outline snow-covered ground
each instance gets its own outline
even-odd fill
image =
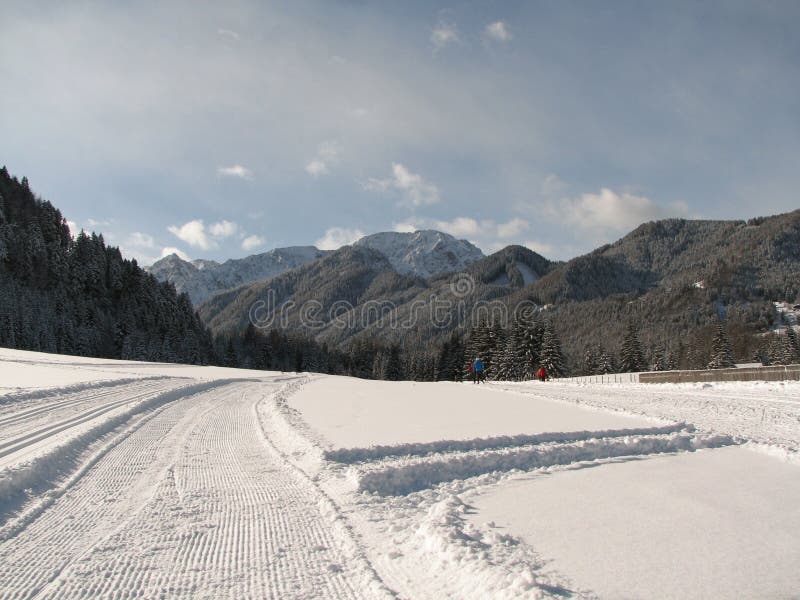
[[[794,597],[800,594],[800,460],[800,385],[795,383],[690,385],[442,384],[371,382],[347,378],[87,359],[0,350],[0,594],[12,598],[138,597],[513,598],[611,597],[706,598]]]

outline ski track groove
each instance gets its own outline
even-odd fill
[[[32,406],[25,406],[16,410],[14,404],[3,405],[3,413],[7,416],[0,416],[0,430],[7,432],[12,432],[16,429],[24,430],[30,427],[30,424],[40,420],[50,420],[53,416],[77,407],[83,404],[97,404],[107,397],[117,396],[122,393],[127,395],[138,389],[146,390],[160,388],[169,378],[149,378],[121,386],[99,386],[87,394],[87,390],[63,394],[57,390],[54,396],[40,398],[24,403]]]
[[[169,385],[164,385],[116,400],[111,400],[99,406],[95,405],[88,409],[62,420],[51,422],[47,425],[33,431],[0,441],[0,459],[10,456],[15,463],[21,462],[27,456],[36,452],[40,447],[48,445],[58,434],[95,420],[117,409],[151,398],[159,393],[173,389],[186,382],[182,379]],[[0,460],[1,466],[7,466],[10,460]]]
[[[294,597],[363,598],[340,569],[345,558],[316,499],[264,439],[254,409],[267,387],[277,389],[279,385],[261,382],[228,384],[219,388],[182,397],[166,405],[111,450],[15,537],[0,543],[0,589],[4,598],[131,598]]]

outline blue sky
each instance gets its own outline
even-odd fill
[[[462,3],[334,1],[313,2],[5,2],[0,28],[0,160],[80,227],[102,231],[109,241],[145,263],[175,249],[192,258],[227,259],[282,246],[316,244],[329,249],[376,231],[436,228],[473,241],[487,253],[513,242],[524,244],[550,258],[569,258],[618,238],[643,221],[667,217],[742,218],[789,211],[800,207],[800,2],[485,2]]]

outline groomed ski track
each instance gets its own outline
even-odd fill
[[[277,379],[257,381],[220,381],[218,387],[193,393],[197,386],[187,388],[187,393],[143,411],[106,436],[106,450],[96,448],[92,466],[62,482],[52,503],[0,541],[0,595],[4,598],[367,598],[391,596],[364,558],[330,501],[304,474],[291,465],[265,435],[259,403],[288,384]],[[97,394],[100,403],[54,400],[55,413],[78,403],[78,416],[57,414],[49,426],[34,427],[36,440],[51,430],[58,432],[122,402],[116,395]],[[16,435],[27,416],[38,426],[39,407],[27,408],[6,422]],[[153,382],[130,383],[132,396],[151,386]],[[22,443],[21,437],[0,435],[10,448]]]

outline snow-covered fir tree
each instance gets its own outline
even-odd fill
[[[629,322],[620,353],[620,368],[621,372],[637,372],[642,371],[645,367],[645,362],[638,336],[638,331],[635,325]]]
[[[786,339],[783,352],[784,364],[792,364],[800,362],[800,345],[797,334],[791,325],[786,328]]]
[[[582,371],[583,375],[593,375],[597,373],[598,367],[598,357],[595,351],[595,347],[591,346],[585,349],[583,360]]]
[[[708,369],[718,369],[735,367],[735,362],[732,347],[724,326],[722,322],[718,322],[712,342],[711,358],[708,364]]]
[[[549,320],[545,325],[542,340],[542,345],[539,360],[540,364],[544,366],[550,377],[563,377],[566,373],[565,362],[561,347],[561,343],[555,331],[552,323]]]

